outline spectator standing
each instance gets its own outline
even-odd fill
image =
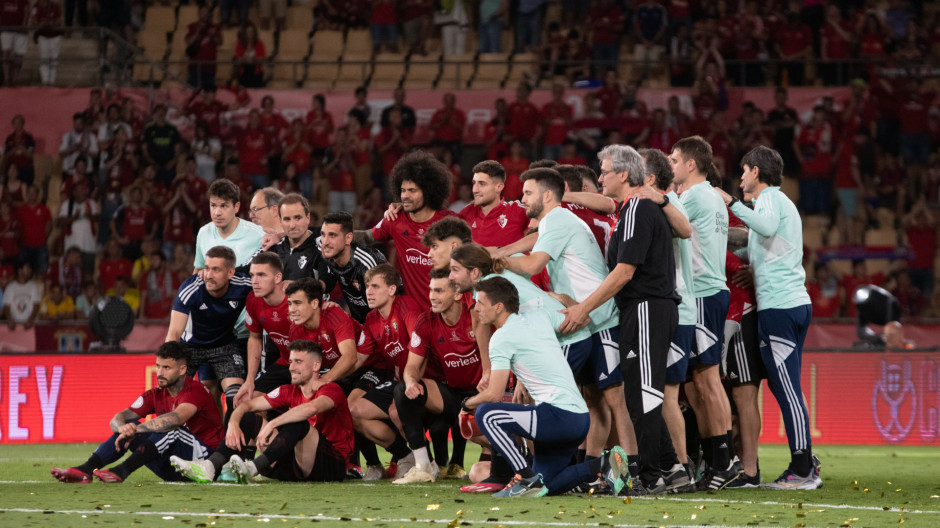
[[[123,256],[121,246],[117,239],[112,239],[108,242],[106,252],[99,264],[95,279],[101,286],[103,290],[107,291],[114,287],[116,279],[121,276],[130,277],[132,273],[132,262]]]
[[[913,285],[908,270],[903,269],[895,273],[895,287],[890,293],[896,297],[900,304],[903,316],[918,318],[928,305],[928,301],[923,292]]]
[[[821,214],[829,212],[833,182],[831,176],[833,140],[832,129],[821,106],[816,106],[813,111],[813,115],[809,122],[797,127],[794,148],[798,160],[802,167],[802,174],[800,178],[800,210],[807,214]]]
[[[609,69],[604,73],[603,85],[595,94],[599,108],[606,118],[611,119],[617,115],[621,106],[622,98],[622,86],[615,69]]]
[[[655,0],[647,0],[643,3],[636,6],[633,18],[635,29],[635,34],[639,40],[634,47],[634,60],[643,63],[644,75],[648,72],[649,65],[658,63],[664,52],[668,30],[668,13],[665,7]]]
[[[383,109],[380,123],[383,128],[389,126],[389,116],[393,109],[399,110],[401,118],[401,125],[413,133],[416,127],[416,115],[413,108],[405,104],[405,100],[406,94],[403,88],[396,88],[393,93],[394,103]],[[359,107],[358,102],[358,94],[357,97],[357,108]]]
[[[313,148],[309,141],[309,136],[306,132],[303,121],[299,118],[295,118],[290,125],[290,130],[283,142],[283,153],[282,160],[285,165],[292,164],[297,188],[304,196],[310,196],[313,190],[312,177],[312,156]]]
[[[221,116],[229,107],[216,99],[217,89],[213,86],[208,86],[200,90],[193,93],[185,108],[185,113],[189,115],[193,121],[197,123],[202,122],[206,123],[210,130],[212,136],[220,137],[221,131]],[[126,121],[126,117],[122,116]]]
[[[177,173],[177,158],[182,142],[182,138],[177,128],[166,120],[167,110],[166,105],[158,104],[153,109],[153,121],[147,124],[141,136],[141,153],[145,162],[156,166],[156,181],[168,187]]]
[[[93,273],[97,247],[95,235],[95,229],[100,211],[98,204],[89,197],[87,182],[79,182],[72,189],[70,198],[64,201],[61,205],[58,218],[64,233],[64,248],[76,247],[81,251],[83,272],[90,275]]]
[[[20,114],[15,114],[12,120],[13,131],[5,138],[3,165],[11,164],[16,165],[19,170],[19,176],[22,181],[28,185],[32,185],[34,177],[33,157],[35,149],[35,141],[32,135],[25,131],[25,118]]]
[[[329,152],[329,161],[325,164],[324,173],[329,184],[328,203],[330,211],[355,211],[356,203],[355,168],[355,154],[346,127],[340,127],[335,134],[334,143]]]
[[[305,122],[307,129],[308,139],[312,148],[312,162],[318,169],[323,163],[327,150],[331,148],[334,129],[334,123],[332,115],[326,111],[326,106],[325,97],[321,94],[315,94],[312,98],[311,109],[307,114],[305,118]]]
[[[808,281],[807,291],[812,301],[812,317],[817,318],[827,318],[838,317],[841,309],[842,297],[842,286],[838,278],[831,270],[826,262],[816,262],[814,266],[814,279]]]
[[[800,122],[796,110],[787,105],[788,93],[786,88],[778,87],[774,93],[775,107],[767,113],[767,125],[773,132],[773,148],[779,152],[784,162],[784,174],[788,176],[797,176],[800,172],[800,166],[794,145],[796,125]]]
[[[260,124],[262,129],[267,137],[268,144],[267,167],[268,167],[267,174],[270,179],[276,179],[280,177],[282,170],[282,154],[281,142],[289,128],[289,123],[274,106],[274,99],[270,96],[265,96],[262,100],[260,116]]]
[[[454,160],[460,160],[462,150],[461,146],[466,119],[466,114],[456,107],[456,99],[454,93],[445,93],[443,97],[443,107],[435,112],[431,118],[430,127],[434,135],[435,140],[442,146],[450,151],[453,156]]]
[[[383,127],[373,140],[377,149],[377,153],[381,159],[382,175],[386,177],[391,174],[393,168],[399,159],[410,150],[412,143],[412,132],[402,123],[402,112],[396,108],[388,114],[388,125]]]
[[[564,85],[555,83],[552,88],[552,100],[544,105],[541,111],[542,128],[544,132],[543,139],[543,158],[556,160],[562,156],[562,147],[571,127],[573,114],[571,108],[564,100]]]
[[[440,3],[445,10],[436,12],[434,16],[435,24],[441,30],[443,52],[444,56],[449,56],[466,53],[466,40],[469,29],[470,21],[466,3],[462,0],[451,0],[448,8],[444,2]]]
[[[843,19],[839,6],[831,2],[826,8],[826,16],[825,25],[821,28],[820,39],[820,56],[824,62],[821,67],[825,84],[831,86],[844,84],[849,78],[848,64],[842,61],[852,58],[852,50],[855,43],[855,37],[849,22]]]
[[[2,185],[0,185],[0,199],[9,203],[15,207],[17,207],[25,202],[27,185],[19,177],[19,170],[15,165],[11,164],[5,169],[5,175],[2,180]]]
[[[71,174],[75,166],[76,159],[82,158],[85,162],[86,174],[91,174],[93,159],[98,153],[98,145],[96,137],[87,127],[85,116],[81,113],[75,113],[73,117],[73,129],[63,135],[58,152],[62,158],[62,170],[65,177]]]
[[[529,160],[524,154],[522,145],[520,141],[514,140],[510,145],[510,151],[509,156],[500,160],[500,163],[504,168],[506,172],[505,184],[503,190],[503,198],[508,201],[515,201],[521,198],[523,185],[521,181],[521,174],[529,169]]]
[[[163,250],[165,254],[174,254],[176,246],[191,249],[195,243],[194,224],[194,219],[197,215],[197,203],[205,203],[201,197],[194,195],[196,188],[195,181],[187,178],[181,178],[175,182],[167,201],[162,207],[164,221],[163,240]],[[191,275],[191,266],[189,270]]]
[[[366,128],[365,117],[359,110],[353,109],[347,114],[346,125],[348,132],[348,140],[354,155],[356,191],[359,199],[363,199],[373,187],[372,177],[371,149],[372,145],[370,130]]]
[[[3,315],[10,330],[14,330],[17,324],[22,324],[24,331],[32,328],[36,318],[42,298],[39,285],[31,279],[33,271],[30,265],[24,262],[19,265],[16,272],[16,281],[9,283],[3,293]]]
[[[370,30],[373,42],[373,53],[377,54],[381,52],[382,45],[385,44],[389,53],[398,53],[398,34],[396,6],[397,0],[373,0],[370,24]]]
[[[426,54],[425,45],[430,33],[432,18],[436,2],[432,0],[398,0],[401,12],[401,22],[406,44],[409,49],[409,53]]]
[[[216,177],[218,164],[221,159],[222,147],[220,139],[212,134],[208,124],[204,120],[196,123],[194,136],[191,146],[191,150],[196,159],[197,169],[197,175],[208,184],[212,182]]]
[[[502,50],[502,33],[504,21],[508,14],[509,4],[508,0],[481,0],[479,4],[479,53],[500,53]]]
[[[99,290],[96,284],[92,281],[86,281],[82,287],[81,294],[75,300],[75,318],[86,318],[90,316],[92,308],[96,305],[100,297]]]
[[[50,209],[40,201],[40,189],[31,185],[27,191],[27,199],[25,204],[16,209],[16,213],[22,229],[22,234],[20,240],[20,262],[27,262],[41,275],[45,274],[49,264],[49,256],[47,242],[52,226],[52,219]]]
[[[27,38],[26,28],[29,24],[30,7],[28,0],[0,0],[0,27],[6,27],[0,34],[0,50],[2,50],[3,68],[3,78],[5,86],[11,86],[15,84],[27,49]]]
[[[188,71],[188,85],[204,88],[215,84],[217,52],[218,48],[222,43],[222,34],[220,26],[212,22],[211,17],[212,7],[205,5],[201,5],[198,10],[198,20],[188,26],[185,40],[186,46],[186,53],[190,60]],[[248,0],[237,0],[244,4],[244,14],[240,8],[240,18],[242,22],[246,19]],[[230,5],[231,0],[222,1],[223,16],[226,10],[226,5]],[[223,17],[223,22],[227,24],[228,20]]]
[[[929,299],[933,295],[935,278],[934,274],[935,260],[937,248],[937,223],[936,218],[927,206],[926,199],[922,196],[917,201],[910,212],[904,216],[903,221],[908,239],[908,244],[914,251],[914,259],[908,263],[909,277],[911,284],[923,293],[924,297]]]
[[[503,159],[509,152],[509,141],[507,108],[507,104],[505,98],[498,98],[495,102],[495,115],[486,126],[484,132],[485,143],[484,144],[487,154],[487,159],[494,160]]]
[[[154,251],[149,255],[150,265],[149,271],[140,277],[138,288],[140,295],[140,307],[138,313],[138,318],[156,320],[163,320],[168,319],[180,282],[178,278],[172,272],[167,264],[165,255],[160,251]]]
[[[114,214],[110,221],[111,225],[111,232],[121,246],[125,257],[133,261],[143,255],[143,241],[153,239],[159,224],[159,220],[150,206],[143,201],[143,193],[140,187],[136,186],[129,190],[129,202],[120,206]]]
[[[270,147],[270,138],[261,127],[260,114],[257,109],[253,109],[249,114],[247,127],[239,134],[237,142],[238,157],[240,166],[240,174],[250,180],[254,188],[258,189],[268,186],[269,182],[268,171],[268,155]]]
[[[88,0],[65,0],[65,25],[70,28],[73,24],[73,19],[77,22],[77,26],[88,26],[88,17],[87,10]],[[75,17],[75,16],[77,13],[77,21]]]
[[[535,49],[539,47],[542,28],[541,18],[543,6],[547,0],[520,0],[516,20],[516,32],[515,53],[521,53],[525,52],[529,49]]]
[[[128,138],[133,137],[133,132],[129,124],[124,123],[120,120],[121,114],[120,106],[116,104],[111,104],[107,106],[106,115],[106,121],[100,124],[97,128],[97,136],[99,151],[104,151],[110,144],[113,140],[116,133],[119,128],[124,128]]]
[[[266,31],[271,28],[272,13],[276,22],[276,28],[278,31],[286,29],[286,14],[287,0],[261,0],[258,2],[261,19],[261,28]]]
[[[220,0],[219,4],[220,8],[220,15],[221,23],[228,27],[232,27],[231,18],[233,10],[237,10],[237,24],[244,24],[248,19],[248,15],[250,0]],[[202,19],[201,12],[200,13],[200,19]]]
[[[621,38],[624,28],[624,14],[619,4],[611,0],[597,0],[591,5],[585,1],[585,6],[590,5],[589,19],[593,28],[593,57],[595,71],[602,71],[612,68],[616,69],[619,57]]]
[[[239,84],[246,88],[260,88],[264,86],[264,61],[267,56],[264,44],[258,37],[257,29],[254,24],[249,22],[243,28],[236,44],[235,55],[238,79]]]
[[[9,264],[19,260],[22,231],[21,222],[19,218],[15,213],[11,204],[7,201],[0,201],[0,250],[2,250],[2,260],[0,260],[0,264]]]
[[[59,57],[63,35],[63,21],[61,8],[57,0],[37,0],[31,15],[31,25],[39,27],[33,36],[38,45],[40,62],[39,71],[42,84],[47,86],[54,85],[56,81]]]
[[[532,89],[528,83],[521,83],[516,89],[516,100],[509,104],[507,108],[508,125],[507,130],[513,139],[518,140],[524,148],[527,154],[535,153],[536,140],[538,135],[541,113],[538,107],[529,100]]]
[[[803,86],[806,61],[812,58],[813,33],[809,27],[801,21],[797,13],[792,12],[787,15],[786,22],[775,34],[775,49],[781,61],[780,68],[777,81],[778,85]],[[787,76],[786,80],[782,77],[785,72]]]

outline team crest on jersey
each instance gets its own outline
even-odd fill
[[[250,314],[246,312],[246,324],[248,325],[252,325],[253,323],[253,319],[250,315]],[[261,316],[261,321],[264,322],[264,318],[262,317]]]
[[[298,265],[300,269],[304,268],[308,260],[306,256],[301,256],[298,260]]]
[[[471,331],[470,329],[469,334],[470,338],[475,340],[475,334],[472,329]]]
[[[142,406],[144,402],[142,395],[135,400],[131,406],[131,408],[137,409],[142,407]]]
[[[230,306],[234,309],[237,309],[238,303],[236,300],[230,300],[229,302]]]
[[[273,311],[272,314],[272,321],[277,322],[281,321],[277,311]],[[262,320],[263,322],[263,317]]]
[[[422,228],[421,227],[418,231],[418,237],[423,237],[425,230]]]
[[[353,279],[351,283],[352,286],[357,290],[361,291],[361,288],[360,283],[357,279]]]
[[[397,326],[397,322],[392,321],[392,327],[395,332],[399,331],[398,330]]]
[[[324,341],[328,343],[330,342],[330,338],[328,334],[324,333],[322,333],[321,336]]]
[[[457,336],[456,331],[452,330],[451,342],[452,341],[458,341],[461,339]]]
[[[505,228],[508,222],[508,220],[505,214],[501,214],[498,218],[497,221],[498,225],[502,228]]]
[[[412,336],[410,343],[411,348],[418,348],[421,344],[421,339],[419,335],[413,331]]]

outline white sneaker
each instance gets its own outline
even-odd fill
[[[177,472],[192,481],[202,483],[209,483],[213,482],[215,475],[215,471],[214,467],[208,460],[188,461],[174,455],[170,457],[170,462]]]
[[[404,477],[416,464],[415,458],[413,453],[409,453],[407,456],[397,461],[397,470],[395,475],[395,479],[399,479]]]
[[[399,478],[393,481],[394,484],[405,484],[427,482],[433,482],[436,480],[433,474],[414,465],[402,478]]]
[[[256,466],[250,461],[246,462],[238,455],[232,455],[230,459],[230,463],[233,471],[239,484],[248,484],[258,473]]]
[[[380,464],[376,465],[369,465],[364,472],[362,480],[367,481],[374,481],[383,479],[385,476],[385,468]]]
[[[432,481],[436,481],[440,476],[441,471],[438,465],[435,461],[430,462],[431,469],[430,474],[432,475],[433,479]]]

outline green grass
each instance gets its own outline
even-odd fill
[[[824,489],[812,491],[780,492],[758,489],[628,500],[618,498],[569,495],[545,498],[499,499],[459,493],[456,480],[424,485],[396,486],[385,481],[378,483],[295,484],[271,482],[253,486],[178,484],[162,484],[144,468],[123,484],[64,485],[55,481],[48,472],[51,466],[68,466],[84,462],[94,445],[50,445],[2,446],[0,454],[0,527],[190,526],[212,528],[271,525],[282,526],[369,526],[377,528],[405,526],[686,526],[867,526],[940,527],[940,453],[937,448],[820,446],[816,450],[823,463]],[[788,457],[784,446],[767,446],[760,451],[764,482],[776,477]],[[467,460],[475,460],[477,451],[468,446]]]

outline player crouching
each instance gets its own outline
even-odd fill
[[[110,422],[113,435],[99,446],[85,463],[69,469],[52,468],[51,474],[60,481],[68,483],[90,483],[93,475],[104,483],[121,483],[134,471],[145,465],[158,476],[167,481],[182,480],[170,467],[170,459],[181,456],[191,459],[203,459],[221,442],[221,418],[216,405],[209,392],[202,384],[187,375],[190,356],[189,349],[179,342],[171,341],[160,346],[156,353],[156,368],[158,387],[145,392],[128,408],[115,415]],[[121,463],[109,469],[100,469],[122,457],[129,450],[132,454]],[[138,421],[151,414],[157,414],[155,418],[142,423]]]
[[[274,479],[284,481],[341,481],[345,479],[346,465],[353,448],[352,422],[345,395],[336,383],[323,383],[319,375],[323,359],[321,346],[309,340],[296,340],[289,345],[291,384],[278,387],[269,393],[252,399],[238,406],[233,412],[223,444],[205,460],[190,461],[174,456],[170,460],[179,473],[195,482],[212,482],[227,462],[240,483],[246,483],[259,474]],[[251,439],[255,439],[261,455],[250,461],[243,460],[238,453]],[[263,424],[261,416],[255,413],[279,408],[286,409],[284,413]]]

